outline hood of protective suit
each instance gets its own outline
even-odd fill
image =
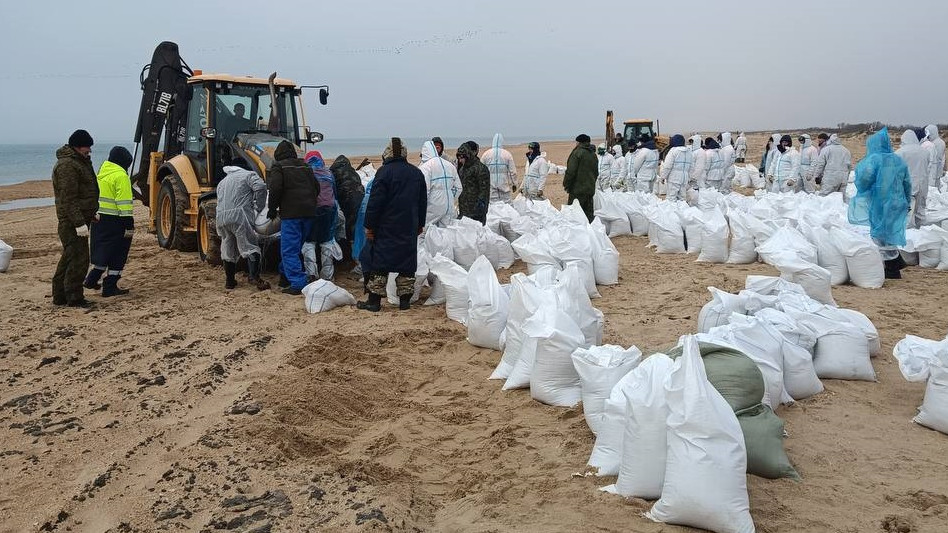
[[[938,129],[936,125],[932,124],[926,126],[925,130],[926,136],[929,141],[933,141],[939,137]]]
[[[721,135],[721,146],[730,146],[731,144],[731,133],[729,132],[722,132]]]
[[[888,134],[887,128],[883,128],[883,129],[867,138],[866,142],[867,152],[867,156],[875,154],[892,153],[890,138]]]
[[[492,147],[495,151],[495,155],[503,146],[503,137],[501,133],[496,133],[493,138],[492,143]]]
[[[278,161],[283,160],[297,158],[298,156],[295,146],[290,142],[285,140],[280,142],[274,152],[274,159]]]
[[[685,140],[683,136],[679,134],[675,134],[677,135],[672,136],[670,140],[670,147],[683,147],[685,144]]]
[[[622,155],[622,146],[617,144],[612,147],[612,153],[617,157],[621,157]]]
[[[812,146],[812,142],[811,138],[808,134],[804,134],[800,136],[803,138],[803,142],[801,148],[802,149],[808,148],[808,147]]]
[[[433,142],[434,141],[425,141],[421,149],[421,163],[424,163],[431,159],[438,157],[437,154],[437,150]]]
[[[840,145],[841,145],[841,142],[837,134],[831,134],[828,140],[827,139],[827,144]]]
[[[920,145],[919,140],[913,130],[906,130],[900,137],[901,142],[900,146]]]
[[[690,138],[691,142],[692,140],[692,145],[691,149],[694,151],[700,149],[701,147],[702,140],[700,135],[695,135]]]
[[[773,133],[775,134],[772,134],[771,139],[775,147],[779,143],[781,138],[781,134],[777,133]]]

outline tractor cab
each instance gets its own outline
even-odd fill
[[[637,119],[624,121],[624,128],[623,137],[627,143],[633,146],[638,143],[642,136],[646,134],[651,138],[655,138],[657,132],[653,127],[653,121],[650,119]]]

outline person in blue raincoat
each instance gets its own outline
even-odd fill
[[[906,245],[905,234],[906,222],[911,203],[912,193],[912,182],[908,168],[899,156],[893,152],[887,129],[884,128],[866,139],[867,155],[856,167],[854,183],[857,189],[857,195],[850,201],[848,219],[853,224],[870,226],[870,236],[879,246],[885,262],[885,274],[887,279],[901,279],[900,269],[905,266],[898,252],[898,247]]]
[[[417,268],[417,238],[425,228],[428,195],[424,176],[418,168],[407,162],[407,152],[399,138],[393,138],[383,154],[383,164],[373,180],[363,219],[366,241],[360,252],[359,258],[368,295],[366,301],[358,303],[357,308],[375,312],[380,311],[382,298],[386,293],[386,286],[389,273],[398,273],[395,282],[401,310],[409,309],[414,289],[415,275]]]

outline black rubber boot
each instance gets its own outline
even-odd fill
[[[373,312],[379,312],[381,308],[381,296],[373,293],[369,293],[366,301],[357,303],[357,308]]]
[[[101,288],[99,281],[101,277],[105,271],[97,268],[91,268],[84,281],[83,286],[88,289],[97,290]]]
[[[905,265],[904,260],[900,257],[885,261],[884,262],[885,279],[902,279],[901,270]]]
[[[237,283],[235,278],[237,265],[236,263],[224,261],[223,263],[226,279],[225,284],[225,288],[229,290],[236,288]]]
[[[399,297],[399,310],[409,310],[410,308],[412,295],[403,295]]]
[[[122,289],[117,286],[120,276],[116,275],[109,275],[104,278],[102,285],[102,296],[107,297],[118,296],[127,294],[131,291],[127,289]]]
[[[291,283],[290,282],[285,276],[285,275],[281,273],[278,285],[281,288],[286,288],[290,287]]]
[[[249,282],[254,284],[258,290],[269,290],[271,285],[260,277],[260,258],[259,254],[252,254],[247,258],[248,270],[248,276]]]

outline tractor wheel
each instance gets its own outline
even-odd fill
[[[188,216],[185,212],[189,203],[189,196],[180,178],[173,174],[164,179],[159,191],[156,208],[158,212],[156,223],[156,231],[158,242],[161,247],[169,249],[173,248],[182,251],[194,251],[196,244],[196,237],[193,233],[184,231]]]
[[[209,264],[217,266],[222,264],[221,251],[221,240],[217,233],[216,224],[216,215],[217,199],[211,199],[202,203],[199,209],[198,220],[198,237],[197,241],[199,254],[201,259]]]

